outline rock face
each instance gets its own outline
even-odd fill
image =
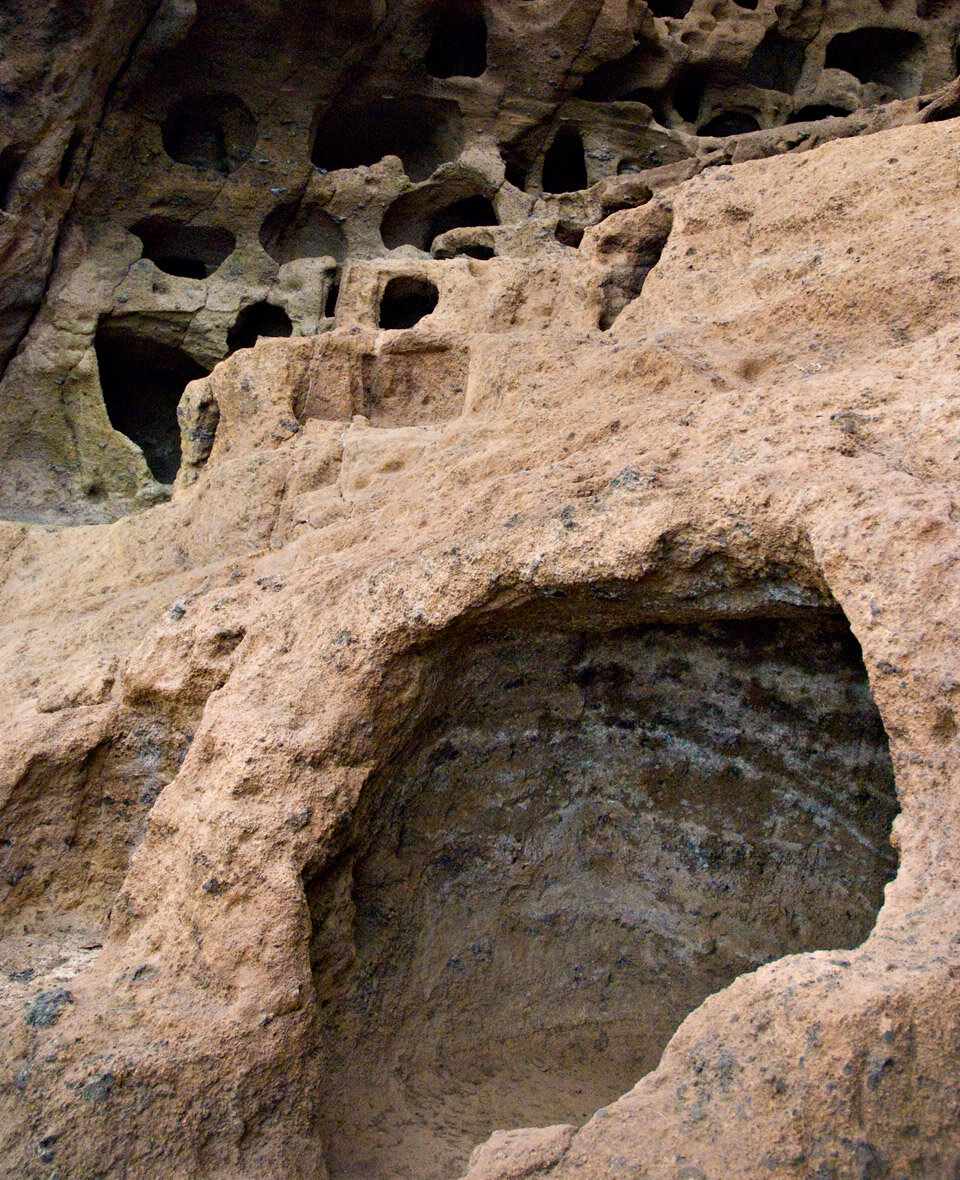
[[[69,14],[63,4],[10,15],[1,167],[5,212],[0,559],[0,1138],[3,1175],[408,1180],[953,1176],[960,1165],[960,1088],[956,541],[960,308],[955,47],[960,5],[575,3],[117,3]]]

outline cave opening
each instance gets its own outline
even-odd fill
[[[476,181],[463,178],[449,178],[400,195],[387,209],[381,223],[381,237],[387,249],[394,249],[404,245],[412,245],[425,252],[429,252],[436,238],[453,229],[495,226],[500,223],[493,204],[488,196],[475,190]]]
[[[455,160],[461,152],[463,137],[462,118],[458,104],[454,101],[420,96],[410,96],[396,99],[359,98],[331,104],[318,122],[311,159],[314,166],[327,171],[373,165],[389,155],[399,157],[410,180],[419,181],[428,179],[441,164]]]
[[[801,108],[791,115],[787,122],[792,124],[810,121],[818,121],[830,117],[847,117],[851,112],[845,108],[829,104],[812,104]]]
[[[83,142],[83,133],[79,128],[75,128],[71,134],[60,163],[58,171],[58,184],[62,187],[66,187],[73,175],[77,154]]]
[[[676,19],[681,19],[686,16],[692,6],[693,0],[647,0],[647,6],[654,17],[668,17]]]
[[[7,211],[13,194],[16,181],[25,158],[25,153],[18,146],[12,145],[5,148],[0,153],[0,210]]]
[[[433,281],[417,276],[397,276],[389,280],[381,297],[379,309],[379,325],[382,330],[410,329],[434,311],[439,303],[439,290]]]
[[[542,189],[544,193],[557,194],[585,190],[588,186],[588,178],[583,141],[578,129],[568,126],[562,126],[557,131],[549,148],[545,154],[542,171]]]
[[[174,161],[199,169],[228,175],[250,158],[257,139],[257,125],[250,111],[240,99],[232,95],[191,95],[175,105],[164,120],[161,131],[164,149]]]
[[[266,252],[280,265],[302,258],[332,257],[337,263],[342,263],[346,255],[346,239],[339,223],[315,203],[286,202],[278,206],[265,218],[259,233],[259,239]]]
[[[335,318],[340,294],[340,289],[341,277],[339,268],[330,275],[324,302],[324,318]]]
[[[874,83],[880,86],[892,97],[906,98],[916,93],[919,89],[923,40],[919,35],[902,29],[885,27],[867,27],[836,35],[827,45],[825,67],[847,71],[864,84]]]
[[[424,64],[428,74],[441,80],[459,76],[476,78],[481,76],[487,68],[487,25],[480,5],[475,3],[445,5],[438,14]]]
[[[143,248],[142,257],[151,261],[163,272],[174,276],[202,279],[209,277],[236,248],[236,236],[224,228],[189,225],[161,216],[151,216],[140,221],[130,227],[130,232],[140,239]]]
[[[172,484],[179,468],[181,456],[177,407],[188,382],[206,375],[208,371],[181,348],[150,338],[129,327],[108,322],[98,325],[95,345],[101,388],[108,417],[114,429],[124,434],[141,449],[150,471],[159,483]]]
[[[683,75],[678,81],[674,89],[671,101],[674,110],[687,123],[695,124],[698,120],[705,93],[705,80],[697,73],[692,71]]]
[[[785,611],[773,595],[769,612],[678,622],[604,620],[601,607],[551,604],[442,639],[397,670],[392,702],[402,683],[414,715],[362,801],[352,844],[335,863],[304,877],[312,924],[311,954],[323,1028],[322,1075],[337,1080],[324,1094],[324,1133],[331,1180],[438,1180],[460,1174],[471,1149],[497,1128],[583,1122],[655,1067],[667,1042],[688,1013],[739,975],[790,953],[857,946],[870,932],[897,862],[888,837],[898,807],[886,733],[871,694],[859,647],[841,613],[828,605]]]
[[[787,37],[774,29],[767,32],[752,54],[747,66],[745,77],[746,84],[792,94],[797,86],[805,63],[806,47],[803,42]]]
[[[263,301],[250,305],[242,310],[227,336],[228,353],[232,353],[240,349],[253,348],[260,337],[270,337],[279,338],[292,336],[293,327],[289,316],[283,308]]]
[[[719,113],[698,129],[697,135],[721,137],[744,134],[760,130],[760,125],[756,117],[747,112],[737,111]]]

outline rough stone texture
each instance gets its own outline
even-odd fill
[[[5,276],[0,322],[0,366],[20,344],[0,384],[0,414],[6,446],[0,478],[0,506],[9,520],[103,522],[166,497],[177,460],[176,404],[186,382],[261,335],[311,336],[334,327],[338,287],[369,272],[365,260],[405,258],[415,272],[425,253],[509,258],[541,252],[536,233],[576,244],[585,226],[726,160],[807,150],[832,137],[856,135],[922,117],[929,94],[953,79],[960,12],[953,3],[835,5],[623,0],[449,0],[356,0],[296,5],[275,0],[100,3],[90,15],[65,1],[8,17],[9,124],[0,121],[0,274]],[[616,311],[636,290],[628,281],[626,293],[609,301]]]
[[[960,10],[951,5],[675,8],[538,2],[473,6],[260,4],[98,8],[76,34],[100,64],[94,82],[78,50],[68,89],[102,123],[64,199],[41,188],[29,203],[49,290],[20,300],[33,322],[2,383],[4,516],[0,524],[0,1158],[9,1177],[411,1178],[951,1177],[960,1166],[958,981],[957,525],[960,133],[951,78]],[[718,116],[752,116],[760,131],[714,136]],[[841,105],[853,114],[789,124],[812,105]],[[24,56],[48,13],[15,22]],[[839,68],[862,61],[886,63],[869,79]],[[142,449],[109,424],[119,406]],[[71,106],[37,103],[59,129]]]

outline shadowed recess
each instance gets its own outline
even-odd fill
[[[439,11],[424,63],[427,73],[434,77],[443,79],[456,76],[479,77],[485,72],[487,65],[487,27],[480,5],[475,3],[445,4]]]
[[[256,143],[257,129],[253,116],[241,100],[231,95],[196,95],[187,98],[173,107],[162,125],[162,140],[165,151],[173,160],[202,170],[215,171],[225,175],[233,171],[249,158]]]
[[[111,425],[141,448],[150,471],[158,482],[170,484],[175,480],[181,457],[177,406],[187,384],[208,372],[183,350],[138,334],[135,330],[108,322],[100,323],[94,340],[104,402]]]
[[[284,309],[264,301],[253,304],[242,310],[227,337],[228,352],[232,353],[239,349],[252,348],[261,337],[290,337],[292,333],[292,322]]]
[[[389,330],[410,328],[434,311],[439,301],[439,290],[432,281],[416,276],[398,276],[389,280],[381,297],[379,312],[379,327]]]
[[[746,112],[733,111],[717,114],[698,130],[697,135],[721,137],[744,134],[760,130],[760,124],[754,116]]]
[[[302,258],[333,257],[337,263],[342,263],[346,254],[346,240],[338,223],[317,205],[289,202],[280,205],[265,218],[259,234],[259,240],[268,254],[281,265]]]
[[[0,154],[0,210],[7,211],[17,178],[25,158],[23,150],[16,146],[7,146]]]
[[[435,1180],[460,1174],[471,1148],[497,1128],[583,1122],[652,1069],[677,1026],[705,997],[763,963],[804,950],[857,946],[870,931],[897,862],[888,837],[897,806],[887,738],[868,685],[858,645],[842,615],[831,609],[798,609],[789,616],[603,628],[601,613],[588,618],[561,603],[548,624],[541,610],[442,640],[395,673],[414,704],[405,745],[367,789],[352,846],[335,864],[305,881],[313,925],[311,954],[327,1040],[322,1063],[327,1160],[332,1180]]]
[[[580,133],[573,127],[565,126],[559,128],[545,156],[542,171],[542,188],[544,193],[563,193],[583,190],[589,186],[583,142]]]
[[[312,161],[315,166],[328,171],[376,164],[386,156],[393,155],[400,159],[408,176],[415,181],[426,180],[442,164],[456,159],[462,147],[462,119],[458,105],[454,101],[415,96],[393,99],[372,97],[331,104],[319,121],[315,134]]]
[[[204,279],[214,272],[236,248],[235,234],[223,228],[185,225],[163,216],[154,216],[138,221],[129,231],[141,240],[143,248],[143,257],[151,261],[161,270],[170,275],[198,279]]]
[[[412,245],[428,253],[437,236],[454,229],[499,225],[498,218],[490,198],[477,190],[477,181],[455,176],[400,195],[385,212],[381,226],[381,238],[389,250],[405,245]]]
[[[868,27],[837,35],[830,42],[826,49],[825,67],[846,70],[864,83],[876,83],[888,97],[907,97],[919,91],[922,68],[923,39],[917,34],[897,28]]]
[[[799,123],[809,121],[817,121],[830,117],[847,117],[851,112],[845,108],[828,104],[813,104],[799,109],[786,121],[790,123]]]
[[[784,36],[775,29],[768,31],[753,53],[747,66],[745,80],[748,85],[789,93],[795,90],[805,63],[806,47],[804,43]]]

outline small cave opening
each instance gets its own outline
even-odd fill
[[[339,264],[344,261],[346,254],[346,239],[338,222],[315,203],[286,202],[277,207],[265,218],[259,233],[259,239],[265,251],[280,265],[303,258],[331,257]]]
[[[11,144],[0,152],[0,210],[7,211],[9,207],[19,173],[25,159],[25,152],[20,148]]]
[[[143,250],[142,255],[163,272],[173,276],[204,280],[216,270],[236,248],[236,238],[233,233],[220,227],[186,225],[164,216],[151,216],[140,221],[130,227],[130,232],[141,240]]]
[[[429,253],[435,239],[442,234],[454,229],[500,225],[492,200],[486,194],[475,192],[475,182],[457,179],[451,179],[403,194],[386,209],[381,225],[381,237],[387,249],[395,249],[404,245],[410,245]]]
[[[173,161],[199,169],[228,175],[250,158],[257,139],[257,127],[255,119],[244,103],[234,95],[191,95],[175,105],[164,120],[161,131],[164,149]]]
[[[434,311],[439,303],[439,290],[433,281],[417,276],[397,276],[389,280],[380,299],[379,312],[379,325],[382,330],[410,329]]]
[[[924,41],[918,34],[898,28],[880,27],[867,27],[836,35],[827,45],[824,67],[845,70],[864,84],[874,83],[880,86],[892,97],[906,98],[918,92],[920,81]]]
[[[339,267],[330,277],[324,301],[324,318],[335,318],[340,294],[341,277]]]
[[[650,62],[656,55],[656,46],[643,42],[638,44],[628,53],[620,58],[605,62],[586,75],[577,93],[578,97],[595,102],[618,101],[647,101],[642,95],[655,93],[641,88],[639,81],[650,71]]]
[[[734,3],[739,7],[743,9],[753,11],[757,9],[758,5],[758,0],[734,0]]]
[[[847,117],[851,112],[845,108],[829,104],[812,104],[801,108],[792,114],[787,121],[789,124],[820,120],[830,117]]]
[[[671,101],[674,111],[687,123],[695,124],[698,120],[705,93],[705,81],[698,73],[688,72],[679,79],[674,89]]]
[[[501,154],[505,167],[505,181],[520,190],[525,192],[528,183],[530,166],[528,161],[518,152],[513,150],[509,147],[501,147]]]
[[[499,226],[499,220],[491,200],[484,195],[476,195],[459,200],[438,211],[429,226],[427,250],[431,246],[435,238],[453,229],[492,226]]]
[[[697,134],[701,136],[721,137],[744,134],[760,130],[760,125],[756,117],[747,112],[737,111],[719,113],[698,129]]]
[[[681,19],[686,16],[693,4],[693,0],[646,0],[649,9],[654,17],[668,17],[676,19]]]
[[[374,165],[388,155],[398,156],[410,180],[427,180],[440,165],[454,160],[459,156],[463,141],[463,124],[459,106],[455,101],[419,96],[393,99],[380,98],[358,99],[331,104],[318,122],[311,159],[315,167],[328,171]]]
[[[898,805],[886,734],[872,697],[858,645],[841,613],[825,607],[711,620],[608,625],[592,606],[579,615],[568,605],[497,620],[440,641],[394,673],[415,703],[404,741],[365,790],[350,846],[336,863],[304,878],[312,924],[311,955],[321,1014],[320,1074],[325,1080],[322,1121],[330,1180],[441,1180],[461,1173],[471,1149],[497,1128],[583,1122],[654,1069],[668,1040],[688,1013],[740,975],[791,953],[858,946],[870,932],[898,863],[888,837]]]
[[[554,233],[557,241],[563,245],[575,249],[579,249],[585,234],[585,229],[583,225],[567,219],[560,219],[557,223]]]
[[[104,403],[111,425],[140,447],[151,473],[159,483],[172,484],[179,468],[181,455],[177,406],[188,383],[206,375],[208,371],[181,348],[150,338],[133,328],[101,321],[95,339],[95,348]]]
[[[79,128],[75,128],[70,137],[61,160],[58,172],[58,184],[62,188],[67,186],[72,177],[77,154],[83,142],[83,133]]]
[[[487,67],[487,25],[480,5],[476,3],[445,4],[438,13],[424,63],[427,73],[435,78],[444,79],[461,76],[474,78],[482,76]]]
[[[543,164],[541,185],[543,193],[558,194],[585,190],[588,186],[588,178],[583,141],[580,133],[576,128],[569,126],[562,126],[557,131],[550,146],[545,155]]]
[[[766,33],[752,54],[747,66],[744,80],[747,85],[792,94],[797,86],[806,60],[806,46],[803,42],[785,36],[775,29]]]
[[[241,310],[235,323],[226,336],[229,354],[241,349],[252,348],[261,337],[291,337],[293,326],[289,316],[283,308],[261,300]]]

